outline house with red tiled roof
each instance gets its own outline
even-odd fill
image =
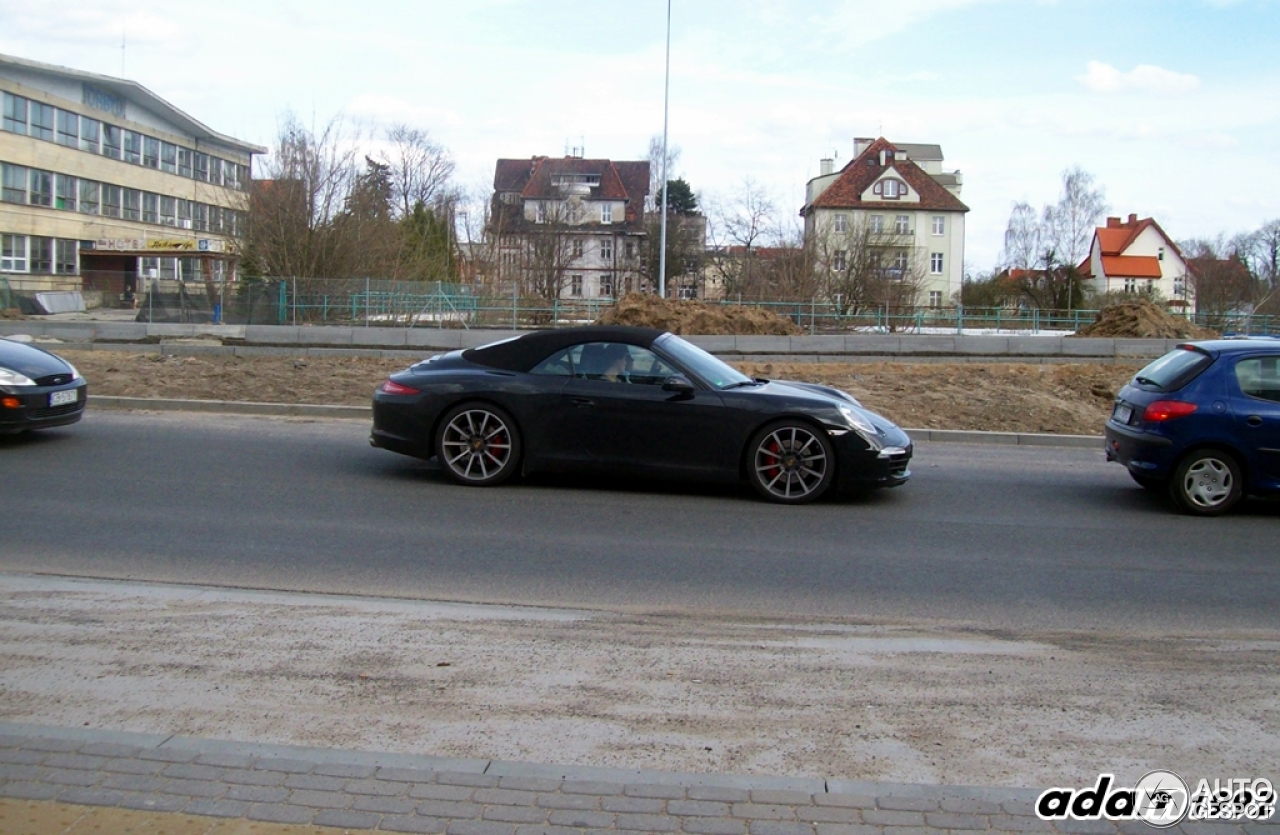
[[[882,137],[854,139],[854,159],[837,172],[831,159],[821,160],[820,175],[809,181],[804,209],[806,239],[814,248],[818,264],[834,277],[856,264],[879,263],[886,274],[906,283],[910,278],[909,304],[947,305],[961,288],[963,273],[966,205],[959,199],[963,181],[960,171],[943,171],[943,153],[938,145],[892,143]],[[875,248],[873,253],[854,253],[856,247]]]
[[[1187,262],[1177,245],[1152,218],[1139,219],[1136,214],[1130,214],[1125,222],[1118,217],[1108,217],[1105,226],[1096,228],[1089,256],[1078,268],[1079,274],[1096,294],[1116,292],[1138,293],[1143,292],[1158,294],[1172,306],[1185,307],[1192,302]]]
[[[559,158],[536,156],[526,159],[498,159],[495,171],[493,203],[488,231],[498,248],[497,277],[522,283],[526,291],[549,298],[612,298],[640,288],[646,231],[644,206],[650,183],[648,161],[616,161],[569,156]]]

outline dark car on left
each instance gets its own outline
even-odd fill
[[[87,403],[87,384],[75,367],[57,355],[33,345],[6,338],[0,338],[0,434],[11,434],[71,424],[80,421]]]
[[[481,347],[443,354],[392,375],[374,394],[372,445],[420,458],[438,457],[444,475],[458,483],[476,486],[495,485],[519,473],[593,470],[623,476],[748,483],[766,500],[787,504],[810,502],[830,492],[856,492],[901,485],[910,478],[911,439],[888,419],[866,409],[847,393],[822,385],[751,378],[677,335],[644,328],[598,326],[534,332]]]

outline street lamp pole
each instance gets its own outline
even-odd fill
[[[670,65],[671,0],[667,1],[666,54],[664,90],[664,124],[662,150],[661,179],[662,196],[661,207],[659,294],[661,298],[666,298],[666,271],[668,208],[669,191],[667,166],[668,162],[669,93]]]

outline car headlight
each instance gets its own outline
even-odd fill
[[[34,381],[26,376],[16,371],[4,367],[0,367],[0,385],[23,386],[32,386],[36,385]]]
[[[852,428],[859,432],[868,442],[880,434],[875,425],[864,416],[853,409],[849,407],[841,405],[838,409],[840,413],[846,420]]]
[[[63,361],[69,369],[72,375],[72,380],[80,379],[81,376],[77,369],[70,363],[63,359]]]

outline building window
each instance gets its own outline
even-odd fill
[[[209,155],[195,151],[194,156],[194,178],[200,181],[208,182],[209,178]]]
[[[208,220],[207,205],[198,203],[192,203],[192,220],[193,228],[197,231],[207,231],[208,225]]]
[[[31,272],[38,274],[53,274],[53,239],[46,237],[32,237],[30,241],[31,245]]]
[[[160,169],[169,173],[177,173],[177,146],[167,142],[160,143]]]
[[[153,257],[142,257],[138,259],[139,265],[138,271],[140,277],[154,279],[158,277],[158,259]]]
[[[123,219],[137,221],[141,219],[141,205],[142,199],[140,191],[132,189],[123,189]]]
[[[158,210],[159,196],[153,193],[143,192],[142,197],[142,221],[148,223],[157,223],[159,215]]]
[[[942,308],[942,291],[933,290],[929,294],[929,307],[936,310]]]
[[[223,186],[223,161],[215,157],[210,157],[209,162],[209,182],[214,185]]]
[[[834,217],[834,232],[842,234],[848,232],[848,217],[844,214],[836,214]]]
[[[614,279],[612,273],[605,273],[600,276],[599,283],[599,296],[607,298],[611,298],[614,293]]]
[[[895,221],[895,232],[899,235],[906,235],[910,234],[910,220],[909,216],[903,215],[897,215]]]
[[[177,203],[177,224],[180,228],[191,229],[192,227],[191,202],[185,199],[178,198]]]
[[[99,214],[100,208],[100,186],[99,182],[81,179],[79,183],[79,209],[82,213],[91,214]]]
[[[570,295],[576,297],[581,297],[583,293],[583,276],[579,274],[575,274],[570,276]]]
[[[146,167],[153,168],[159,168],[160,148],[160,141],[153,137],[147,136],[143,136],[143,155],[142,164]]]
[[[613,241],[608,239],[600,240],[600,257],[602,261],[609,262],[613,261]]]
[[[108,157],[115,159],[120,159],[122,154],[121,135],[121,129],[116,126],[103,123],[102,138],[102,155]]]
[[[546,206],[544,202],[538,201],[535,205],[535,222],[541,224],[547,222],[547,217]]]
[[[930,270],[931,274],[940,275],[943,271],[943,253],[934,252],[930,256]]]
[[[1158,261],[1164,261],[1165,250],[1163,246],[1158,249]]]
[[[120,217],[121,213],[121,188],[117,186],[103,184],[101,192],[101,214],[110,217]]]
[[[579,258],[583,257],[584,249],[583,241],[580,239],[573,239],[571,249],[573,258]]]
[[[178,277],[176,262],[176,258],[162,258],[158,260],[159,276],[161,279],[174,280]]]
[[[30,188],[28,198],[31,205],[51,207],[53,203],[53,173],[45,171],[31,169],[29,178]]]
[[[884,228],[884,217],[881,215],[870,215],[870,230],[872,233],[879,234],[883,232]]]
[[[56,255],[55,272],[60,275],[77,275],[78,241],[59,239],[56,242]]]
[[[54,119],[55,109],[51,106],[35,102],[29,102],[30,123],[29,134],[35,138],[52,141],[54,137]]]
[[[96,120],[81,116],[80,123],[80,140],[79,145],[80,149],[95,154],[99,153],[100,145],[101,123]]]
[[[611,203],[604,203],[601,207],[601,224],[611,224],[613,221],[613,207]]]
[[[141,164],[142,158],[142,136],[134,131],[123,130],[123,161],[134,164]]]
[[[58,144],[74,148],[78,147],[79,137],[79,122],[77,114],[59,110],[56,115],[57,129],[56,140]]]
[[[625,257],[628,261],[634,259],[636,250],[635,243],[634,241],[629,240],[624,243],[624,249]]]
[[[847,267],[847,251],[843,250],[839,250],[834,253],[833,264],[833,268],[836,272],[841,273],[845,271]]]
[[[73,211],[77,210],[77,182],[76,178],[58,173],[55,177],[55,208],[62,210]]]
[[[1137,280],[1133,278],[1126,278],[1124,281],[1124,292],[1129,293],[1133,293],[1137,291]]]
[[[177,173],[181,176],[188,178],[192,178],[192,156],[193,152],[189,149],[180,147],[177,150]]]
[[[874,193],[880,195],[885,199],[898,199],[906,195],[907,191],[905,184],[898,180],[890,178],[877,182],[873,188]]]
[[[2,124],[3,130],[24,135],[28,134],[28,103],[27,99],[5,92],[3,96],[3,120]]]
[[[904,277],[907,270],[908,262],[907,252],[903,251],[898,251],[895,255],[892,267],[893,271],[897,274],[899,278]]]
[[[220,207],[210,205],[208,208],[208,231],[220,234],[223,232],[223,213]]]
[[[932,216],[932,234],[936,236],[941,236],[945,234],[945,216]]]
[[[176,226],[176,199],[172,197],[164,196],[159,197],[159,222],[163,225],[172,226]]]
[[[28,169],[24,167],[5,163],[0,168],[2,179],[2,191],[0,191],[0,198],[5,202],[24,204],[27,202],[27,185]]]
[[[27,237],[23,235],[13,235],[5,234],[0,236],[0,270],[12,272],[27,272],[28,268],[27,255]]]

